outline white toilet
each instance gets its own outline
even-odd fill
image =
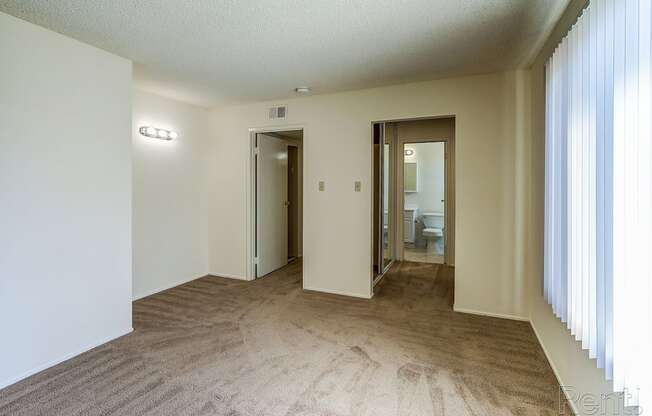
[[[444,214],[435,212],[426,212],[422,214],[422,220],[424,224],[424,228],[422,231],[422,235],[426,240],[426,247],[428,248],[437,240],[443,238],[444,220]]]

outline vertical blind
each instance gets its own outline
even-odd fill
[[[652,0],[592,0],[546,63],[546,140],[544,276],[544,295],[556,316],[560,318],[613,384],[614,391],[625,392],[625,406],[638,406],[652,412],[652,205],[652,149],[650,137],[652,116],[651,51]]]

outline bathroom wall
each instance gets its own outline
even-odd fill
[[[406,144],[404,149],[412,149],[415,153],[411,156],[405,156],[405,162],[417,162],[418,186],[418,192],[405,193],[405,207],[418,207],[420,215],[425,212],[444,212],[444,203],[445,185],[444,150],[445,144],[442,142],[434,143],[420,143]]]

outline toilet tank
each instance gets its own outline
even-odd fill
[[[444,214],[442,213],[431,212],[427,212],[422,214],[422,219],[424,224],[426,228],[433,228],[444,229]]]

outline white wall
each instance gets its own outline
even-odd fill
[[[208,152],[210,145],[210,137],[207,130],[208,112],[204,109],[135,89],[133,97],[133,282],[134,300],[206,275],[208,271],[208,259],[206,187]],[[152,126],[178,131],[178,139],[167,141],[144,137],[138,131],[140,126]]]
[[[591,405],[590,398],[599,402],[602,395],[611,393],[611,383],[605,380],[604,371],[597,368],[596,361],[588,359],[588,354],[574,338],[558,318],[553,315],[551,308],[543,298],[543,238],[545,180],[545,115],[544,66],[546,61],[559,41],[573,23],[585,5],[587,0],[573,0],[560,20],[533,65],[531,71],[531,100],[524,103],[532,115],[530,137],[522,159],[528,170],[521,176],[526,179],[527,222],[526,247],[526,274],[528,278],[528,294],[530,306],[530,320],[561,384],[574,389],[573,398],[584,396],[585,400],[575,400],[574,405],[579,415],[596,415],[595,410]],[[625,414],[621,403],[611,399],[606,402],[607,407],[600,410],[602,414]]]
[[[405,193],[405,207],[419,207],[419,216],[425,212],[444,212],[444,183],[445,176],[444,149],[445,145],[443,142],[421,143],[406,144],[405,149],[413,149],[415,153],[411,156],[405,156],[405,162],[417,162],[418,188],[418,192]]]
[[[0,326],[2,333],[0,344],[0,388],[35,372],[130,331],[131,327],[131,62],[7,15],[0,13]]]
[[[210,273],[244,277],[247,269],[247,232],[249,157],[248,129],[269,126],[304,125],[304,287],[364,297],[371,296],[371,205],[372,160],[371,121],[444,115],[456,115],[457,166],[457,190],[456,309],[523,317],[527,314],[522,271],[515,255],[517,232],[514,220],[516,205],[515,151],[516,147],[515,121],[518,72],[495,74],[444,80],[285,100],[289,107],[287,121],[273,122],[267,119],[269,102],[214,109],[212,116],[212,125],[217,134],[213,163],[210,203]],[[362,193],[353,192],[355,180],[362,180]],[[326,192],[317,192],[318,180],[326,181]]]

